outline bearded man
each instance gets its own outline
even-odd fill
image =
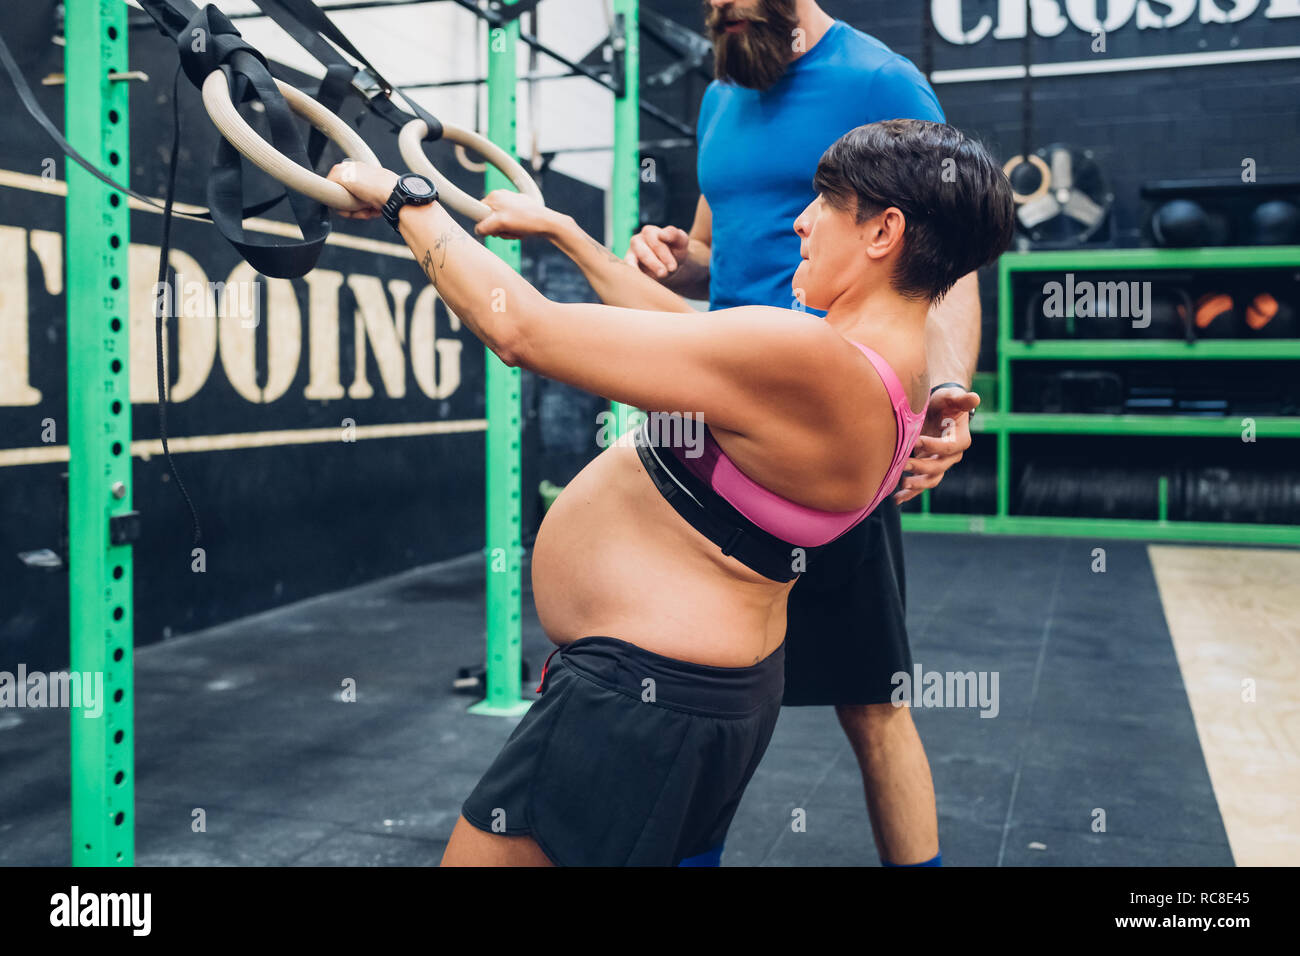
[[[813,0],[708,0],[705,23],[714,44],[715,80],[705,91],[698,120],[698,177],[701,193],[690,232],[671,226],[646,226],[633,238],[626,260],[687,298],[708,299],[710,310],[754,304],[791,308],[793,272],[799,261],[800,239],[790,226],[816,194],[811,183],[822,151],[843,134],[861,125],[891,119],[946,121],[935,94],[916,66],[877,39],[825,13]],[[790,595],[786,629],[785,706],[832,705],[859,761],[876,848],[884,866],[940,866],[934,790],[929,765],[908,707],[895,701],[896,675],[913,672],[905,618],[905,580],[898,504],[935,485],[970,445],[969,417],[980,401],[970,390],[979,348],[980,313],[976,275],[965,276],[930,312],[927,324],[927,355],[932,395],[926,426],[909,459],[904,480],[894,498],[812,560]],[[683,865],[719,865],[721,845]],[[922,589],[942,598],[945,580],[921,581]]]

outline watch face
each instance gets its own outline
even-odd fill
[[[407,175],[402,178],[401,182],[404,189],[411,195],[415,197],[422,197],[432,195],[432,187],[424,178],[412,175]]]

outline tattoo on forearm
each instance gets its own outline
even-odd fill
[[[440,270],[445,264],[448,251],[451,243],[464,240],[468,237],[462,232],[458,230],[446,230],[439,237],[435,244],[435,249],[441,251],[441,261],[437,264]]]
[[[603,253],[606,258],[612,262],[623,263],[622,259],[593,237],[587,236],[586,238],[598,249]]]
[[[455,242],[467,241],[468,236],[461,231],[448,229],[438,236],[432,248],[426,250],[420,260],[421,269],[436,286],[437,280],[436,272],[441,270],[445,265],[450,245]],[[435,263],[435,254],[437,259]]]

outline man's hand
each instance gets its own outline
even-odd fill
[[[931,397],[922,433],[906,463],[902,487],[894,496],[895,503],[900,504],[939,484],[947,470],[959,462],[971,444],[969,425],[970,413],[981,404],[979,396],[956,387],[938,389]]]
[[[688,255],[690,238],[686,232],[675,226],[660,227],[646,224],[639,233],[633,236],[625,261],[639,268],[645,274],[657,279],[663,279],[675,272]]]

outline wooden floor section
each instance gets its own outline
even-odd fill
[[[1151,546],[1149,553],[1207,766],[1237,865],[1300,865],[1300,553],[1280,550]]]

